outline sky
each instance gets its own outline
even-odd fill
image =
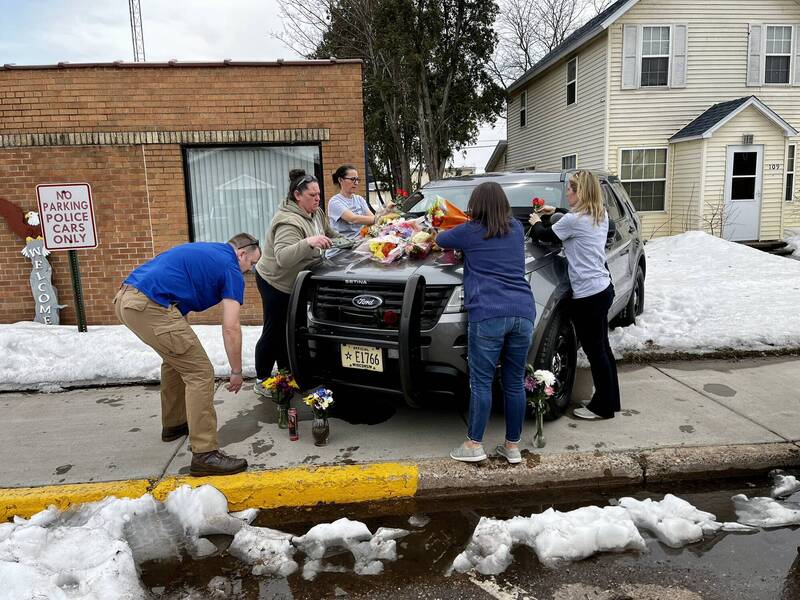
[[[146,56],[147,61],[166,61],[173,59],[187,61],[256,60],[297,59],[302,58],[274,36],[282,31],[278,0],[141,0],[141,8]],[[13,63],[19,65],[90,62],[133,61],[133,56],[127,0],[0,0],[0,64]],[[502,120],[496,127],[484,126],[475,148],[454,158],[454,164],[484,168],[498,139],[505,139],[505,124]]]

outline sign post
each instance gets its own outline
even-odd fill
[[[86,332],[87,328],[80,275],[78,258],[76,250],[96,248],[98,244],[97,239],[93,205],[90,185],[86,183],[70,184],[37,184],[37,195],[42,232],[46,249],[52,251],[68,250],[79,332]]]

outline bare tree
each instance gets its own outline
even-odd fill
[[[506,88],[562,42],[583,23],[606,9],[615,0],[499,0],[500,12],[495,27],[499,40],[498,46],[492,61],[491,68],[499,83]]]

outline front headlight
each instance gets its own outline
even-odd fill
[[[447,304],[444,311],[445,314],[460,313],[465,311],[463,301],[464,303],[464,289],[463,284],[455,287]]]

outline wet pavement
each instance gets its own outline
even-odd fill
[[[623,411],[613,420],[586,423],[568,416],[545,425],[546,447],[534,450],[531,441],[533,427],[525,428],[522,447],[542,455],[637,451],[642,449],[707,447],[752,444],[797,444],[800,440],[800,357],[686,361],[619,366]],[[165,444],[160,441],[160,405],[158,385],[138,385],[69,390],[61,393],[0,393],[0,452],[18,458],[3,469],[0,488],[52,485],[147,478],[186,474],[191,456],[186,438]],[[415,411],[396,400],[373,396],[337,394],[328,447],[315,447],[311,438],[311,413],[300,403],[300,441],[289,441],[288,432],[277,428],[275,406],[253,392],[251,383],[236,396],[218,385],[214,401],[218,414],[220,444],[225,452],[246,458],[254,471],[309,466],[446,459],[449,450],[465,438],[466,399],[430,405]],[[488,450],[504,438],[503,414],[493,414],[484,440]],[[576,401],[587,400],[591,393],[591,376],[581,369],[574,395]]]
[[[646,534],[647,553],[602,554],[554,569],[545,569],[527,547],[514,548],[514,563],[501,575],[492,578],[474,574],[446,574],[455,556],[464,549],[481,515],[504,518],[541,512],[551,506],[563,512],[591,504],[603,506],[619,496],[661,499],[666,492],[675,493],[700,509],[714,513],[721,522],[737,520],[730,497],[740,492],[752,496],[769,494],[767,477],[633,489],[562,493],[555,497],[543,493],[495,494],[430,501],[412,500],[380,504],[276,510],[262,513],[256,524],[300,535],[315,524],[343,517],[363,521],[373,531],[379,527],[399,527],[413,532],[398,542],[398,561],[386,563],[383,575],[359,576],[349,573],[322,573],[313,581],[305,581],[299,572],[287,578],[257,577],[224,551],[231,539],[218,535],[214,540],[221,554],[201,561],[186,560],[179,564],[143,564],[142,581],[162,600],[213,598],[230,600],[330,598],[470,598],[583,600],[698,599],[794,600],[800,597],[800,535],[795,527],[760,531],[748,534],[719,534],[681,549],[670,549]],[[345,552],[327,558],[331,563],[352,569],[353,557]],[[415,515],[417,528],[408,523],[410,516]]]

